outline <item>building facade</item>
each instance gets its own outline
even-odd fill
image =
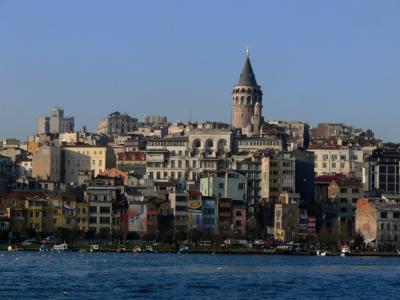
[[[129,132],[135,132],[138,128],[138,120],[129,116],[126,113],[122,114],[118,111],[108,115],[107,117],[99,121],[97,127],[97,134],[113,135],[111,134],[119,135],[126,134]]]

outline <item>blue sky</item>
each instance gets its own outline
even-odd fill
[[[85,125],[93,131],[98,120],[111,112],[118,110],[142,119],[145,114],[166,114],[170,120],[188,120],[191,109],[193,121],[217,120],[230,122],[232,87],[237,81],[245,59],[245,48],[249,45],[251,58],[256,77],[264,92],[264,115],[266,119],[301,120],[314,125],[319,122],[343,122],[359,127],[370,128],[386,140],[400,141],[399,125],[400,95],[400,2],[395,0],[373,1],[364,0],[328,1],[311,0],[297,1],[97,1],[40,1],[0,1],[0,137],[24,137],[36,131],[36,117],[49,113],[51,106],[63,106],[66,114],[75,116],[78,129]]]

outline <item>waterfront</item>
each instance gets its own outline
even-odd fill
[[[299,256],[231,255],[192,254],[180,256],[175,254],[91,253],[67,253],[3,252],[0,256],[0,277],[2,281],[0,292],[0,299],[54,298],[73,299],[131,299],[135,298],[166,299],[203,299],[287,298],[292,299],[305,298],[310,299],[333,298],[396,298],[400,279],[400,258],[356,257],[321,257]]]

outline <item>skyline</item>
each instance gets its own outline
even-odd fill
[[[3,59],[0,65],[0,100],[7,107],[0,112],[0,138],[15,137],[22,139],[35,132],[37,117],[48,113],[53,106],[62,106],[67,114],[76,118],[77,130],[86,125],[89,131],[94,131],[99,120],[114,111],[125,112],[141,120],[144,115],[166,115],[170,121],[189,119],[190,111],[194,121],[220,121],[230,123],[231,113],[231,90],[237,82],[245,60],[245,48],[249,46],[251,59],[258,84],[262,86],[265,119],[300,120],[314,126],[319,122],[340,122],[374,131],[377,136],[387,141],[400,141],[397,117],[400,74],[400,63],[397,57],[400,47],[396,29],[400,24],[397,18],[400,4],[387,0],[383,6],[370,1],[340,1],[330,4],[310,1],[299,4],[293,1],[282,3],[253,1],[254,9],[248,18],[244,17],[243,6],[238,1],[232,2],[222,1],[213,5],[174,2],[164,3],[155,1],[137,4],[121,1],[116,4],[109,1],[59,2],[43,1],[39,4],[4,1],[0,3],[0,39],[4,46],[0,50]]]

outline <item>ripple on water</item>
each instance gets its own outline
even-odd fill
[[[39,253],[28,252],[11,253],[5,252],[0,254],[0,299],[15,298],[20,299],[52,298],[97,299],[113,298],[118,299],[144,298],[161,299],[227,299],[260,298],[318,299],[323,298],[374,298],[378,297],[397,298],[397,291],[400,284],[400,260],[396,258],[348,258],[331,257],[327,258],[254,255],[217,255],[195,254],[180,256],[173,254],[145,254],[135,255],[128,253],[121,255],[113,253]]]

